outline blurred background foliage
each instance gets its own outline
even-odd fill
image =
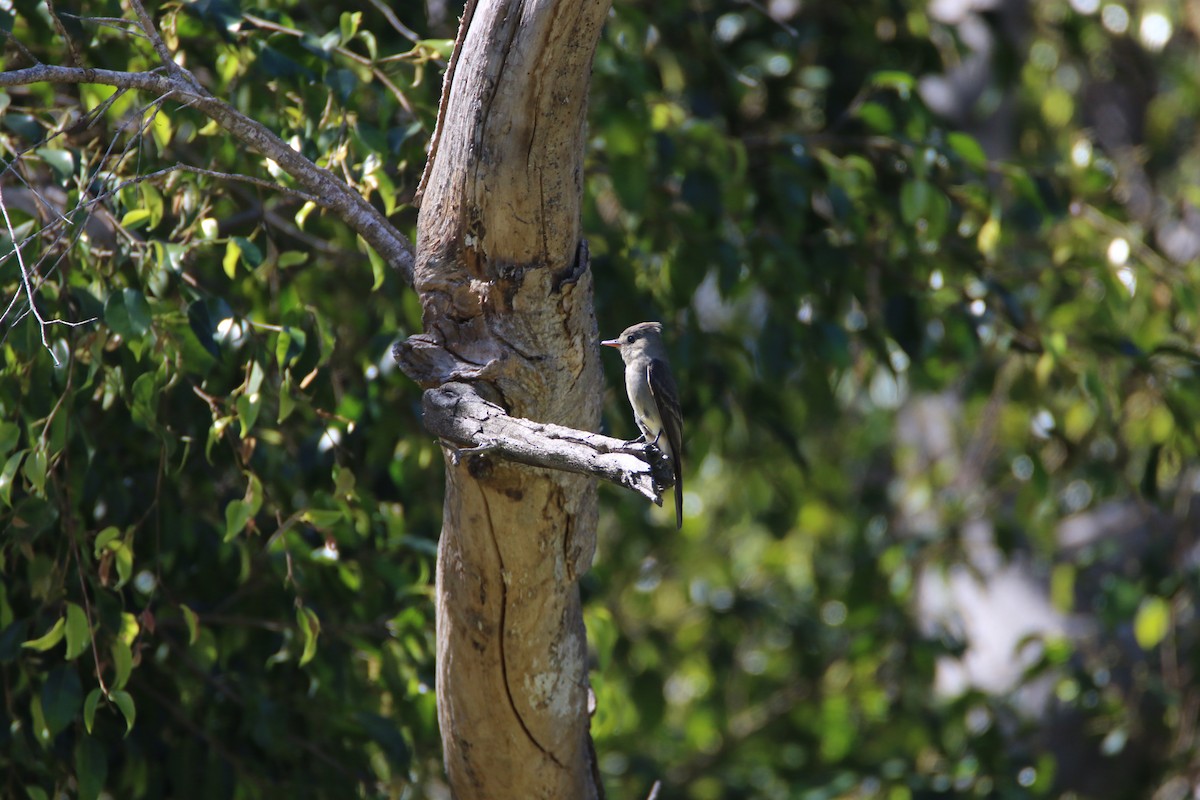
[[[585,198],[602,334],[646,318],[667,323],[686,417],[685,528],[632,495],[605,489],[599,556],[583,586],[599,708],[592,727],[610,796],[641,797],[661,778],[664,798],[1187,797],[1200,780],[1196,671],[1198,339],[1200,17],[1190,3],[1087,0],[818,3],[645,0],[615,6],[595,57]],[[389,345],[421,327],[416,297],[345,229],[290,193],[214,175],[234,172],[290,186],[287,177],[172,100],[102,88],[32,85],[1,94],[3,359],[0,375],[0,760],[4,797],[443,797],[433,688],[432,569],[441,504],[440,453],[418,421],[419,391],[393,369]],[[151,6],[170,44],[208,88],[360,188],[406,232],[459,5],[202,1]],[[51,12],[33,0],[0,7],[6,70],[40,61],[139,71],[156,63],[114,0]],[[607,428],[633,435],[615,357],[608,360]],[[39,313],[87,325],[47,327],[48,353],[23,288],[13,243],[36,278]]]

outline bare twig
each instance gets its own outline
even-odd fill
[[[378,65],[378,61],[363,56],[343,46],[339,45],[332,48],[334,52],[360,65],[370,69],[374,77],[378,80],[390,91],[407,113],[415,116],[415,112],[409,100],[399,88],[386,75]],[[243,12],[243,18],[262,29],[277,32],[303,39],[306,34],[302,31],[259,17]]]
[[[387,4],[379,0],[370,0],[371,3],[400,34],[415,44],[419,43],[421,39],[414,31],[403,24]]]
[[[156,53],[171,77],[176,78],[186,83],[196,91],[203,91],[202,87],[191,73],[180,66],[172,56],[169,49],[160,35],[154,22],[145,9],[140,0],[129,0],[129,4],[133,11],[143,32],[150,41]]]
[[[45,0],[46,7],[53,22],[55,29],[66,45],[73,66],[83,66],[83,60],[74,40],[71,37],[63,24],[55,7],[53,0]]]
[[[35,304],[35,293],[31,278],[22,253],[22,249],[16,241],[16,236],[6,204],[0,192],[0,213],[3,217],[8,234],[14,248],[14,252],[21,274],[23,288],[26,295],[30,310],[38,323],[40,336],[43,347],[50,353],[56,367],[61,365],[60,359],[48,343],[46,330],[50,325],[57,324],[65,325],[69,327],[77,327],[96,321],[96,316],[76,323],[59,319],[45,319]],[[13,306],[12,302],[4,313],[5,317]]]
[[[313,195],[256,177],[241,174],[216,171],[180,163],[173,165],[154,172],[128,179],[83,203],[77,208],[84,208],[99,203],[129,186],[156,180],[177,172],[186,172],[234,182],[246,183],[275,193],[293,197],[305,201],[320,204],[320,199]]]
[[[443,79],[443,86],[434,130],[430,142],[426,164],[414,196],[414,204],[419,205],[429,179],[437,153],[455,70],[478,0],[467,0],[461,19],[452,54]]]

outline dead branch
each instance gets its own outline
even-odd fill
[[[424,424],[429,431],[460,448],[458,456],[486,453],[531,466],[598,477],[635,491],[661,506],[663,491],[674,484],[669,458],[654,445],[623,440],[553,424],[509,416],[503,408],[482,398],[469,383],[451,382],[425,391],[423,398]]]

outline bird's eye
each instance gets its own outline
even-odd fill
[[[626,337],[626,342],[631,344],[632,343],[636,340],[636,336],[634,335],[630,335]]]

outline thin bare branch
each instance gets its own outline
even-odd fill
[[[62,22],[56,9],[53,0],[45,0],[46,7],[53,22],[55,29],[66,45],[72,65],[77,66],[82,66],[84,62],[74,40],[69,34]]]
[[[414,196],[414,204],[419,206],[432,170],[437,153],[454,76],[460,53],[477,4],[478,0],[467,0],[460,23],[453,51],[443,79],[443,86],[434,129],[430,142],[426,164]]]
[[[26,295],[30,310],[38,324],[42,345],[51,355],[55,366],[61,366],[60,360],[48,342],[46,330],[50,325],[59,324],[71,327],[76,327],[96,321],[96,317],[78,322],[74,322],[58,319],[45,319],[35,304],[35,293],[29,270],[26,265],[21,248],[17,244],[15,231],[2,193],[0,193],[0,213],[3,217],[10,240],[13,244],[15,254],[21,274],[23,288]],[[11,309],[13,304],[11,302],[8,308]],[[6,308],[5,315],[9,312]]]
[[[201,90],[199,83],[191,73],[183,68],[174,60],[169,49],[159,33],[157,27],[140,0],[129,0],[129,4],[134,13],[143,32],[150,41],[159,58],[170,75],[181,80],[197,90]]]
[[[276,193],[319,204],[320,200],[316,196],[269,181],[263,179],[237,173],[229,173],[216,171],[181,163],[176,164],[151,173],[130,178],[81,204],[77,208],[86,208],[101,202],[130,186],[163,178],[177,172],[186,172],[229,181],[249,184]]]
[[[414,31],[403,24],[388,5],[380,0],[370,0],[371,3],[400,34],[415,44],[420,42],[420,37]]]
[[[332,48],[334,52],[362,66],[369,68],[376,79],[380,81],[396,98],[399,104],[411,115],[416,114],[409,100],[403,93],[386,75],[378,65],[379,62],[361,55],[343,46],[339,45]],[[299,38],[303,38],[306,34],[302,31],[259,17],[243,12],[243,18],[262,29],[281,33]]]
[[[0,29],[0,32],[9,44],[16,48],[19,53],[31,64],[37,64],[41,63],[39,59],[16,37],[9,31]]]

